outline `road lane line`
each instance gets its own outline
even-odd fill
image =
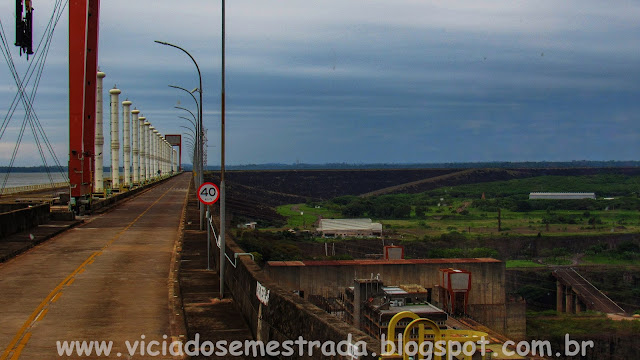
[[[49,308],[46,308],[37,316],[36,321],[41,321],[49,310]]]
[[[11,359],[12,360],[17,360],[19,357],[26,344],[30,338],[32,334],[31,332],[30,332],[25,335],[14,353],[14,354]]]
[[[56,297],[56,302],[61,293],[61,289],[67,284],[73,282],[75,276],[79,273],[84,270],[84,267],[94,262],[96,256],[101,255],[103,251],[131,227],[169,192],[171,189],[170,187],[138,216],[106,243],[100,250],[93,253],[79,266],[53,289],[48,295],[36,308],[31,314],[16,334],[9,345],[1,355],[0,360],[7,360],[12,352],[13,356],[9,360],[17,360],[22,350],[26,345],[31,336],[31,332],[25,332],[32,327],[38,315],[51,303],[53,298]]]

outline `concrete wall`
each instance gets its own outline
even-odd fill
[[[355,278],[370,278],[372,273],[375,277],[378,273],[386,285],[419,284],[426,288],[432,288],[439,283],[439,268],[454,268],[472,271],[472,282],[469,297],[469,304],[505,304],[505,264],[499,261],[483,262],[466,262],[462,259],[438,259],[432,263],[414,263],[398,261],[390,261],[386,263],[379,261],[338,261],[333,263],[341,265],[331,265],[329,261],[317,266],[277,266],[275,261],[266,266],[266,272],[280,286],[294,290],[303,290],[306,294],[321,295],[325,297],[335,297],[344,292],[345,288],[352,285]]]
[[[525,304],[507,305],[505,283],[505,263],[495,260],[471,262],[475,259],[434,259],[433,262],[415,263],[399,261],[364,260],[358,261],[336,261],[332,266],[330,262],[320,262],[310,266],[313,262],[287,262],[291,266],[277,266],[286,264],[281,262],[271,262],[265,269],[266,273],[278,285],[291,290],[303,290],[306,295],[320,295],[326,297],[335,297],[344,292],[345,288],[353,285],[354,278],[370,278],[379,274],[385,285],[418,284],[426,288],[432,288],[439,283],[439,268],[452,268],[468,270],[472,273],[471,290],[469,294],[468,315],[495,331],[518,339],[524,337],[526,328]]]
[[[50,207],[49,204],[42,204],[2,213],[0,213],[0,239],[6,238],[8,236],[19,232],[24,231],[45,223],[49,220]]]
[[[21,209],[27,208],[30,204],[20,203],[0,203],[0,213],[3,213]]]
[[[233,267],[227,260],[225,271],[225,283],[240,311],[241,315],[245,318],[257,340],[267,342],[273,340],[279,341],[294,340],[301,336],[306,340],[311,341],[317,340],[322,342],[330,340],[338,342],[348,339],[348,334],[352,334],[352,343],[359,341],[366,341],[368,353],[380,353],[380,342],[313,305],[307,301],[282,288],[266,275],[262,269],[248,256],[240,256],[237,260],[237,267]],[[258,300],[256,293],[257,281],[269,290],[269,297],[268,304],[264,305]],[[228,236],[227,241],[227,255],[234,260],[234,253],[244,253]],[[313,357],[302,357],[302,358],[325,359],[319,351],[315,351]],[[215,259],[219,259],[219,249],[214,246]],[[372,355],[361,359],[376,359]],[[348,358],[339,356],[335,359]]]

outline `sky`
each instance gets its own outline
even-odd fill
[[[640,141],[640,1],[501,1],[353,0],[293,1],[235,0],[226,2],[226,34],[227,164],[292,163],[418,163],[506,161],[638,160]],[[208,165],[220,165],[221,23],[220,1],[136,1],[108,0],[101,4],[99,66],[105,73],[105,119],[109,113],[108,89],[115,86],[122,90],[121,101],[129,99],[163,135],[184,132],[188,122],[177,117],[187,113],[173,108],[178,103],[195,111],[195,104],[188,94],[167,87],[171,84],[191,89],[198,86],[197,70],[188,57],[176,49],[156,44],[154,40],[170,42],[187,49],[199,63],[203,75],[204,121],[208,138]],[[65,10],[54,35],[34,107],[63,165],[68,153],[68,16]],[[0,143],[0,166],[9,164],[24,111],[19,107]],[[4,117],[17,90],[6,63],[0,66],[0,112]],[[43,164],[30,131],[25,136],[14,164],[27,166]],[[39,40],[53,9],[53,1],[34,0],[35,40]],[[9,41],[14,39],[14,1],[0,3],[0,18]],[[29,64],[15,46],[11,46],[12,56],[21,75]]]

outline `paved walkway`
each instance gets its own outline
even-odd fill
[[[171,355],[150,357],[146,350],[162,352],[162,342],[170,343],[176,332],[176,315],[172,308],[173,265],[172,258],[175,243],[180,234],[180,221],[191,174],[182,174],[159,185],[131,200],[125,202],[109,212],[91,218],[82,225],[68,231],[0,265],[0,360],[33,359],[59,359],[56,341],[113,341],[111,356],[81,356],[74,352],[74,359],[122,358],[127,359],[172,359]],[[126,341],[132,346],[138,344],[135,356],[130,356]],[[144,342],[146,351],[141,356],[140,345]],[[158,341],[160,345],[147,347],[153,341]]]

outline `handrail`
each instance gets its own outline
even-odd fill
[[[215,229],[210,212],[206,212],[208,213],[207,219],[208,218],[209,225],[213,233],[214,237],[216,240],[216,245],[220,250],[221,246],[221,239],[216,233]],[[225,252],[225,256],[231,265],[235,268],[237,268],[237,260],[239,256],[246,255],[251,256],[252,260],[255,260],[254,255],[250,253],[234,253],[234,258],[233,262]]]

